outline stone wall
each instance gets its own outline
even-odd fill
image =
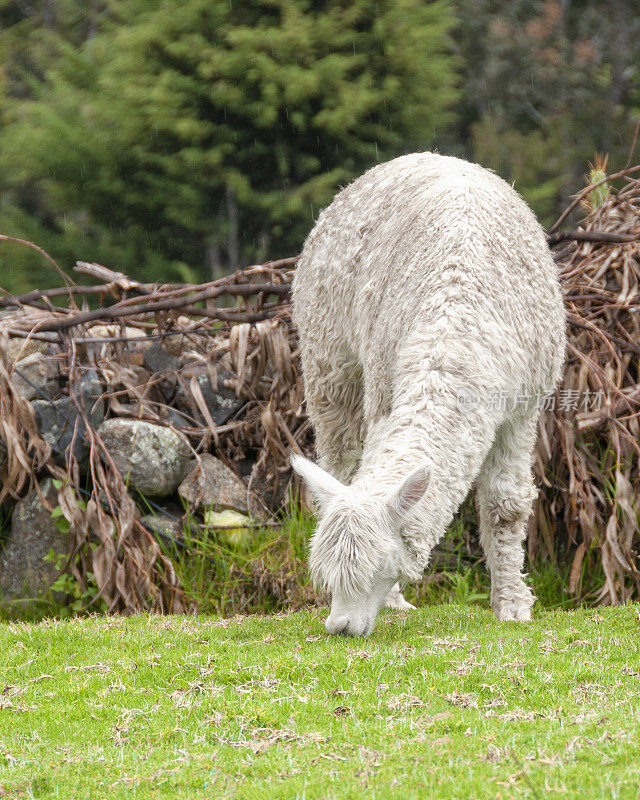
[[[54,562],[44,559],[51,550],[70,559],[82,540],[76,518],[66,510],[64,492],[56,490],[52,479],[71,485],[82,509],[92,496],[114,520],[114,537],[118,539],[119,512],[106,496],[112,475],[119,474],[136,506],[135,517],[161,545],[182,537],[185,514],[204,528],[219,512],[230,511],[249,528],[267,520],[287,496],[289,444],[281,445],[282,438],[297,436],[303,450],[310,451],[311,432],[302,412],[302,390],[286,326],[269,320],[264,326],[245,326],[241,341],[228,332],[211,336],[193,332],[190,318],[179,318],[167,334],[116,325],[96,325],[83,329],[74,342],[74,359],[54,335],[47,341],[19,338],[0,338],[0,358],[4,367],[5,417],[19,407],[32,419],[48,458],[37,468],[26,465],[27,482],[16,490],[9,479],[23,467],[24,453],[12,441],[10,426],[0,428],[0,481],[3,485],[3,518],[11,520],[0,533],[0,596],[7,605],[18,598],[46,596],[58,575]],[[64,534],[59,527],[63,510],[72,523]],[[85,526],[83,537],[91,539],[90,526]],[[283,356],[291,362],[283,368]]]

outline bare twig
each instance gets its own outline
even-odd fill
[[[628,158],[624,168],[627,169],[631,164],[635,151],[640,131],[640,116],[636,123],[632,144],[630,149]]]
[[[71,286],[75,283],[72,279],[45,250],[32,242],[19,238],[7,235],[0,234],[0,240],[17,243],[28,247],[43,255],[48,262],[52,264],[67,286]]]
[[[576,241],[598,242],[611,243],[628,243],[640,241],[640,232],[628,234],[626,233],[615,233],[598,230],[583,231],[578,230],[572,231],[558,231],[548,236],[549,245],[552,247],[561,242],[569,240]]]

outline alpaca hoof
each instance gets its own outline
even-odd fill
[[[500,621],[506,621],[531,622],[531,606],[528,602],[516,601],[512,602],[502,603],[495,608],[496,615]]]
[[[330,614],[325,623],[325,628],[330,635],[342,635],[352,637],[363,636],[367,636],[372,632],[374,620],[369,619],[363,615],[347,616],[349,615],[336,615]]]
[[[383,606],[386,608],[403,611],[414,610],[416,607],[406,601],[400,591],[398,584],[396,584],[390,591],[385,600]]]

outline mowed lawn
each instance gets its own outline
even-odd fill
[[[93,618],[35,624],[3,624],[0,628],[0,798],[312,798],[582,798],[640,798],[640,606],[593,610],[538,612],[532,625],[500,623],[483,607],[431,606],[407,615],[383,613],[371,639],[328,638],[322,626],[324,612],[303,612],[285,616],[237,618],[175,617]]]

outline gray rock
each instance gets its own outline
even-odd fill
[[[245,401],[237,396],[235,390],[226,386],[224,382],[232,378],[231,374],[222,368],[218,368],[215,388],[212,384],[206,368],[202,364],[189,368],[188,366],[183,372],[184,378],[189,379],[195,377],[202,393],[204,401],[215,425],[219,426],[224,424],[236,413],[241,409]],[[201,414],[191,397],[187,396],[181,387],[176,397],[176,403],[187,409],[197,418],[201,418]]]
[[[153,373],[168,372],[175,372],[179,366],[179,360],[176,356],[172,355],[163,347],[158,340],[144,352],[144,365],[146,369]]]
[[[59,394],[61,386],[61,379],[58,360],[53,357],[47,357],[41,353],[35,352],[16,362],[11,376],[14,385],[21,396],[28,400],[44,398],[54,398]]]
[[[166,335],[160,340],[164,349],[171,355],[176,356],[180,356],[191,349],[199,351],[204,350],[209,342],[209,338],[207,334],[201,332],[197,333],[179,333],[177,329],[187,330],[193,326],[193,321],[190,317],[180,316],[175,321],[176,329]],[[154,329],[153,334],[166,333],[167,332]]]
[[[189,419],[179,412],[170,407],[160,408],[159,413],[164,420],[166,424],[178,428],[188,428],[193,424]]]
[[[101,425],[99,432],[117,467],[128,482],[129,487],[149,496],[166,496],[172,494],[183,480],[189,470],[191,453],[188,442],[184,436],[168,428],[139,420],[121,419],[109,419]]]
[[[250,502],[246,485],[234,472],[218,459],[209,454],[202,454],[200,458],[202,470],[197,464],[189,473],[178,489],[180,496],[195,510],[202,508],[212,508],[216,510],[232,509],[244,514],[250,514],[250,504],[253,510],[253,503]]]
[[[144,366],[150,372],[158,376],[162,376],[161,380],[156,380],[156,387],[168,402],[172,400],[175,395],[178,384],[178,380],[176,372],[179,366],[179,359],[166,351],[162,346],[158,340],[144,352]]]
[[[85,435],[86,428],[83,418],[75,404],[70,397],[66,396],[55,401],[35,400],[33,404],[36,416],[36,423],[41,434],[51,447],[56,461],[64,464],[65,456],[72,442],[77,420],[77,433],[74,445],[74,455],[81,462],[88,458],[89,450]],[[104,401],[99,399],[103,391],[102,383],[95,371],[89,371],[76,383],[74,389],[93,427],[98,428],[103,421],[105,412]]]
[[[46,352],[49,347],[49,343],[40,340],[32,339],[26,339],[17,337],[8,339],[6,352],[11,363],[13,363],[20,359],[24,359],[33,354],[38,353],[42,354]]]
[[[98,340],[93,344],[85,343],[87,349],[91,349],[100,358],[110,348],[115,349],[119,361],[128,365],[142,367],[144,363],[144,353],[151,346],[151,342],[143,331],[133,327],[116,324],[107,325],[102,324],[92,326],[88,332],[89,336]]]
[[[77,412],[69,397],[65,397],[51,402],[40,400],[33,402],[38,430],[50,446],[57,461],[64,457],[67,448],[72,440],[75,420]],[[79,435],[78,447],[82,444],[82,439]]]
[[[49,588],[59,575],[54,562],[44,561],[44,558],[52,548],[56,554],[68,555],[71,551],[71,539],[69,534],[60,531],[51,517],[51,513],[43,504],[35,489],[17,504],[13,512],[11,528],[6,538],[0,542],[0,592],[5,600],[28,597],[35,598],[47,593]],[[53,508],[58,505],[57,492],[50,480],[48,479],[41,484],[42,493]]]
[[[157,515],[148,515],[141,518],[142,524],[162,537],[174,540],[183,540],[183,526],[181,520],[162,514]]]

